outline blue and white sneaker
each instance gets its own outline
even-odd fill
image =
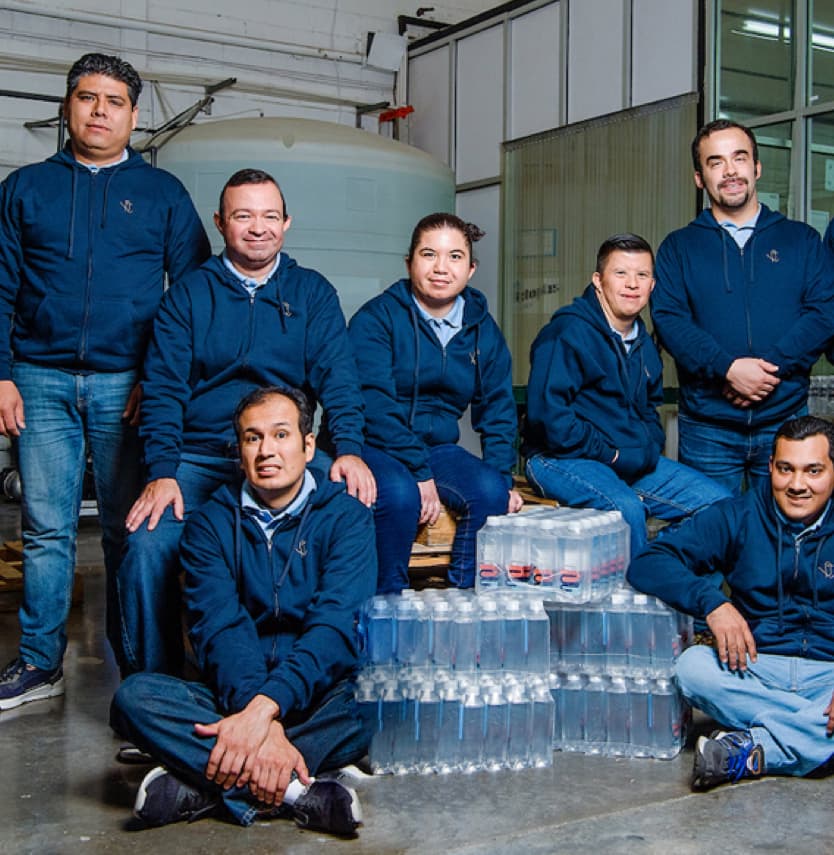
[[[21,658],[17,658],[6,666],[0,674],[0,710],[9,710],[29,702],[47,699],[64,694],[63,668],[59,665],[54,671],[42,670],[26,663]]]
[[[693,790],[700,791],[707,790],[724,783],[734,783],[744,778],[759,778],[765,774],[765,760],[763,746],[755,744],[750,733],[746,731],[724,731],[716,730],[708,737],[700,736],[695,747],[695,756],[691,784]]]
[[[146,827],[157,827],[180,821],[192,822],[203,817],[215,814],[221,802],[217,795],[193,787],[179,779],[163,767],[159,766],[147,773],[140,785],[134,805],[134,814]]]

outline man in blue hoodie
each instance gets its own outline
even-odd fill
[[[696,471],[662,456],[665,438],[657,408],[663,401],[662,362],[640,316],[654,286],[653,254],[647,241],[634,234],[619,234],[607,239],[600,247],[591,285],[572,304],[557,311],[532,344],[524,448],[527,477],[540,493],[571,506],[620,511],[630,527],[632,556],[646,546],[646,515],[675,521],[728,496],[728,491]]]
[[[92,459],[107,576],[107,631],[115,653],[120,656],[121,636],[115,599],[115,576],[123,542],[125,514],[139,492],[139,449],[133,428],[139,403],[138,372],[167,276],[173,284],[209,257],[208,239],[186,190],[174,176],[150,166],[127,145],[137,121],[141,81],[134,68],[117,57],[88,53],[69,69],[64,110],[70,137],[65,149],[47,160],[15,171],[0,186],[0,323],[8,339],[0,354],[0,433],[16,439],[23,493],[22,520],[24,586],[19,654],[0,674],[0,710],[63,693],[62,661],[66,645],[65,625],[72,591],[77,525],[87,453]]]
[[[735,493],[768,477],[768,460],[776,427],[786,419],[806,412],[810,369],[834,334],[834,269],[827,261],[817,232],[806,224],[793,221],[759,203],[755,186],[762,172],[755,137],[750,129],[727,120],[716,120],[700,130],[692,144],[695,185],[709,196],[712,205],[686,227],[673,232],[660,245],[657,260],[657,286],[652,297],[652,317],[662,344],[675,359],[680,387],[679,458],[684,462],[719,481]]]
[[[224,250],[166,293],[156,318],[144,367],[141,427],[147,483],[126,518],[129,535],[118,576],[124,652],[122,675],[143,670],[179,674],[183,658],[180,618],[178,545],[186,516],[206,501],[216,488],[235,479],[237,471],[237,446],[231,420],[237,400],[256,387],[277,384],[303,388],[313,401],[321,401],[335,460],[328,466],[332,480],[345,480],[348,492],[370,506],[375,498],[375,481],[360,456],[364,427],[361,392],[336,291],[319,273],[301,267],[281,249],[291,221],[283,195],[274,178],[261,170],[245,169],[233,174],[222,190],[215,222],[226,243]]]
[[[181,542],[189,632],[203,682],[189,682],[163,674],[138,673],[127,678],[115,695],[110,716],[114,729],[162,764],[145,775],[136,799],[135,814],[150,827],[215,813],[243,825],[281,813],[294,817],[300,826],[353,836],[361,818],[356,794],[334,778],[313,780],[311,776],[349,764],[364,755],[370,736],[360,719],[352,682],[359,651],[357,624],[362,605],[375,589],[376,567],[372,512],[345,492],[345,486],[307,468],[315,449],[310,406],[303,391],[269,386],[250,393],[239,404],[233,418],[245,482],[221,487],[203,507],[190,516]]]
[[[715,638],[715,647],[700,645],[687,649],[676,664],[677,679],[685,696],[723,726],[696,744],[692,786],[696,791],[766,773],[802,776],[826,764],[834,752],[834,521],[830,502],[834,487],[834,427],[826,420],[805,416],[786,422],[777,431],[770,461],[770,480],[738,498],[712,506],[653,544],[630,564],[628,580],[637,589],[659,597],[671,606],[706,621]],[[716,588],[709,576],[718,570],[726,575],[731,594]]]

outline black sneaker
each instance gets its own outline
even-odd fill
[[[318,780],[313,782],[291,807],[292,814],[297,825],[302,828],[321,831],[344,837],[354,837],[358,826],[362,824],[362,813],[360,804],[355,791],[336,780]]]
[[[150,771],[141,782],[134,806],[134,815],[148,827],[156,827],[179,821],[194,821],[210,814],[218,807],[220,800],[214,795],[190,786],[177,778],[163,767],[159,766]]]
[[[751,734],[746,731],[732,731],[728,732],[715,730],[709,738],[702,736],[698,739],[695,749],[694,765],[691,782],[692,789],[697,791],[706,790],[724,783],[734,783],[744,778],[758,778],[765,774],[765,761],[763,748],[753,742]]]
[[[9,710],[29,702],[55,697],[64,694],[63,670],[60,665],[53,671],[42,670],[26,663],[21,658],[17,658],[6,666],[0,674],[0,710]]]

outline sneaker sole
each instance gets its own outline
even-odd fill
[[[157,766],[145,775],[138,790],[134,804],[133,813],[137,818],[142,819],[140,812],[144,807],[147,794],[147,787],[157,778],[163,775],[168,774],[166,769],[161,766]]]
[[[28,691],[16,696],[8,698],[0,698],[0,711],[13,709],[27,703],[51,698],[63,695],[65,690],[64,678],[62,677],[54,683],[40,685],[33,688]]]

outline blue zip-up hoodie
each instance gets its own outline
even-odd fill
[[[480,434],[483,460],[504,475],[508,488],[515,459],[514,444],[518,427],[511,377],[511,356],[500,330],[488,311],[484,294],[468,286],[463,291],[464,307],[462,327],[444,348],[413,302],[409,280],[403,278],[359,309],[350,322],[349,332],[362,384],[366,418],[366,442],[402,462],[419,482],[433,477],[428,458],[429,447],[459,441],[459,420],[471,403],[472,427]]]
[[[240,486],[223,486],[187,522],[181,543],[181,558],[185,576],[184,593],[190,636],[203,678],[213,689],[225,714],[241,711],[256,694],[264,694],[280,704],[281,715],[309,709],[314,700],[357,666],[360,645],[357,622],[364,601],[374,593],[377,572],[372,513],[344,491],[344,485],[322,478],[298,515],[284,517],[269,542],[259,524],[241,510]]]
[[[664,445],[665,437],[657,410],[663,399],[661,358],[641,319],[636,320],[638,335],[627,352],[620,335],[611,329],[600,304],[594,287],[591,283],[572,304],[556,311],[551,320],[539,333],[531,348],[531,366],[527,394],[527,416],[523,452],[529,458],[541,453],[556,457],[589,459],[610,465],[619,476],[630,482],[655,468]]]
[[[323,405],[336,455],[361,454],[363,421],[361,394],[343,316],[335,289],[319,273],[299,266],[283,252],[278,268],[264,285],[250,295],[219,256],[212,257],[199,269],[167,291],[159,308],[144,368],[141,434],[143,439],[148,480],[175,476],[182,451],[210,456],[225,456],[236,441],[231,420],[238,401],[256,387],[277,384],[301,388]]]
[[[818,234],[806,224],[791,220],[763,205],[754,230],[743,251],[707,209],[685,228],[670,233],[657,251],[656,284],[651,301],[652,318],[662,344],[675,359],[680,387],[680,412],[700,420],[738,428],[777,424],[797,413],[806,404],[810,369],[834,333],[834,270],[827,262]],[[741,356],[762,358],[779,366],[780,383],[767,398],[747,408],[736,407],[723,396],[726,373],[733,361]]]
[[[93,172],[74,159],[70,146],[43,162],[27,166],[12,173],[0,186],[0,328],[11,333],[11,348],[0,347],[0,380],[10,380],[12,359],[69,370],[110,372],[137,369],[143,358],[154,315],[162,297],[166,271],[172,283],[200,265],[210,254],[209,242],[189,195],[175,176],[147,164],[139,154],[129,149],[127,161]]]
[[[701,619],[725,602],[732,602],[748,622],[759,652],[834,661],[834,519],[829,506],[819,527],[807,529],[786,520],[778,510],[768,482],[738,498],[726,500],[706,508],[657,540],[631,562],[627,580],[637,589],[656,596],[678,609]],[[717,571],[723,573],[732,592],[729,597],[705,575]]]

